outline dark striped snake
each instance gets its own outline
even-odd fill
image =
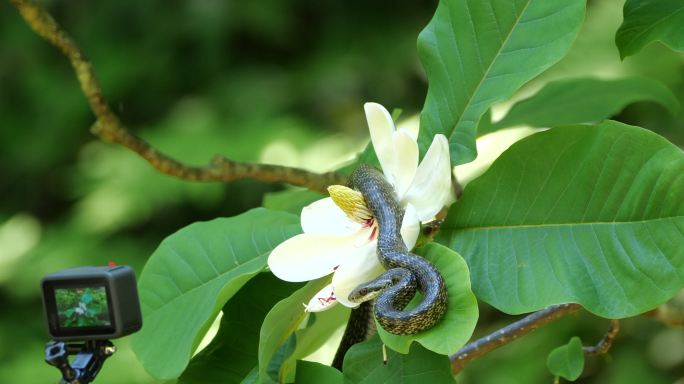
[[[379,324],[388,332],[399,335],[408,335],[415,334],[432,327],[441,320],[447,309],[448,298],[445,282],[438,270],[427,260],[409,252],[400,233],[404,212],[397,199],[394,189],[380,172],[370,166],[362,164],[350,175],[350,187],[361,193],[371,214],[378,225],[377,256],[380,263],[387,271],[378,277],[355,288],[349,295],[349,301],[360,303],[375,299],[373,312]],[[423,295],[422,300],[412,309],[404,309],[415,295],[417,290]]]

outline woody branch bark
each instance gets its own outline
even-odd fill
[[[335,172],[331,172],[320,174],[297,168],[235,161],[218,155],[214,156],[207,166],[194,166],[185,164],[157,150],[148,143],[130,132],[122,123],[116,114],[112,112],[103,96],[92,66],[76,44],[43,7],[30,0],[9,0],[19,11],[26,23],[39,35],[58,48],[70,61],[81,87],[97,120],[90,131],[101,140],[123,146],[135,152],[161,173],[187,180],[200,181],[218,181],[227,182],[239,179],[249,178],[269,182],[283,182],[321,192],[326,192],[327,186],[335,184],[345,184],[345,176]]]
[[[612,345],[614,340],[617,336],[620,330],[620,324],[619,320],[612,319],[608,330],[600,341],[594,346],[588,346],[583,347],[583,352],[588,355],[599,355],[608,353]]]
[[[479,357],[511,342],[521,337],[552,321],[573,313],[579,310],[581,306],[577,304],[560,304],[551,306],[527,316],[467,345],[450,357],[452,365],[452,373],[456,374],[462,370],[469,362]]]

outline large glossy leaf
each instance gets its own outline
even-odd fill
[[[318,363],[303,361],[297,361],[297,373],[295,382],[298,384],[317,384],[322,383],[339,384],[343,383],[343,374],[334,368]]]
[[[615,40],[622,58],[635,54],[648,44],[655,41],[659,41],[676,50],[684,51],[684,12],[684,3],[680,0],[626,0],[623,12],[624,20],[617,32]]]
[[[451,365],[448,357],[430,351],[418,345],[413,346],[408,354],[401,354],[387,349],[387,364],[383,363],[382,343],[377,336],[370,340],[354,345],[347,353],[344,358],[343,369],[345,383],[362,384],[389,383],[414,383],[418,384],[433,383],[451,383],[456,382],[451,374]]]
[[[301,285],[283,281],[277,278],[270,273],[260,273],[252,279],[234,296],[230,299],[222,309],[223,315],[220,322],[220,329],[210,344],[193,358],[180,378],[179,383],[200,383],[241,382],[258,363],[258,356],[259,334],[262,323],[266,315],[277,302],[288,296]]]
[[[547,359],[547,366],[550,372],[556,376],[560,376],[568,380],[574,381],[580,376],[584,368],[584,354],[581,340],[577,337],[572,337],[568,344],[558,347],[551,352]]]
[[[470,161],[476,157],[475,141],[476,129],[481,116],[495,102],[507,99],[521,86],[564,56],[579,31],[585,11],[585,0],[548,1],[543,0],[441,0],[433,18],[419,36],[418,43],[419,56],[428,76],[429,86],[427,97],[421,113],[419,143],[422,154],[427,150],[435,134],[444,133],[449,140],[452,164],[457,165]]]
[[[679,110],[679,103],[670,90],[661,83],[653,79],[634,77],[611,80],[606,80],[591,78],[582,78],[557,81],[548,84],[532,97],[521,101],[514,105],[505,117],[491,126],[480,125],[480,134],[486,133],[483,129],[491,131],[502,128],[520,125],[527,125],[535,127],[549,127],[582,123],[598,122],[611,117],[621,111],[625,106],[638,101],[649,101],[658,103],[667,108],[673,115]]]
[[[267,315],[261,327],[258,353],[259,369],[258,373],[259,381],[269,380],[270,378],[267,372],[270,363],[276,353],[298,328],[307,315],[304,311],[303,303],[308,303],[311,298],[326,285],[329,284],[329,278],[323,278],[308,283],[288,297],[282,300],[275,305]]]
[[[196,346],[219,311],[233,294],[265,267],[267,257],[272,249],[282,241],[300,232],[299,218],[291,214],[260,209],[256,209],[235,217],[196,223],[182,229],[165,239],[151,256],[140,277],[139,286],[144,325],[141,331],[134,336],[133,343],[134,350],[148,372],[160,380],[178,377],[185,368]]]
[[[306,328],[300,329],[294,333],[295,347],[291,354],[285,358],[279,368],[278,378],[282,381],[289,382],[294,378],[295,366],[298,372],[299,363],[297,361],[313,353],[325,344],[331,341],[331,336],[336,330],[345,325],[350,313],[350,309],[341,305],[337,305],[330,309],[317,313],[312,313],[308,324]]]
[[[471,290],[467,264],[461,256],[448,248],[436,243],[430,243],[423,247],[415,250],[435,265],[445,279],[448,291],[449,303],[448,310],[443,319],[436,325],[430,329],[415,335],[401,336],[391,334],[383,330],[380,325],[376,324],[382,341],[393,350],[403,353],[409,353],[409,349],[413,341],[416,341],[431,351],[445,355],[456,353],[471,337],[478,319],[478,310],[477,301]]]
[[[664,302],[684,286],[684,155],[681,150],[661,137],[644,129],[615,122],[605,122],[599,125],[559,127],[533,135],[514,144],[480,177],[467,186],[461,200],[452,207],[437,240],[458,251],[469,264],[474,293],[481,299],[508,313],[526,313],[557,303],[578,302],[590,311],[607,318],[619,318],[639,314]]]

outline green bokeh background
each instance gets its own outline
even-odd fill
[[[362,106],[365,101],[377,101],[408,116],[420,111],[427,87],[415,48],[417,34],[432,16],[437,1],[364,1],[264,0],[256,2],[228,0],[124,2],[52,1],[44,3],[92,61],[109,103],[131,130],[174,157],[189,163],[204,164],[215,152],[237,160],[269,161],[323,170],[362,148],[368,138]],[[131,265],[139,275],[146,259],[164,237],[192,222],[236,214],[261,204],[264,195],[285,187],[246,180],[229,184],[184,182],[159,174],[130,151],[98,141],[87,131],[94,120],[66,58],[32,32],[7,2],[0,2],[0,309],[0,381],[37,383],[57,381],[57,371],[41,361],[47,336],[43,323],[38,279],[43,275],[68,267],[115,263]],[[590,0],[587,20],[571,54],[520,92],[525,96],[548,81],[572,76],[640,74],[660,79],[684,101],[684,58],[657,43],[621,63],[612,40],[621,20],[621,0]],[[611,383],[668,383],[684,377],[684,333],[643,317],[622,322],[624,328],[608,358],[589,359],[582,382]],[[609,324],[582,313],[562,320],[472,363],[459,378],[462,383],[533,383],[553,380],[545,368],[546,354],[576,334],[589,344],[598,340]],[[678,145],[684,144],[682,115],[671,117],[658,105],[637,102],[616,118],[660,132]],[[120,351],[106,363],[97,383],[153,383],[133,354],[127,337],[116,342]],[[479,334],[503,325],[512,319],[483,306]]]

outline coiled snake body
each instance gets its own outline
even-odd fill
[[[393,188],[379,171],[362,163],[350,176],[350,187],[360,192],[378,225],[377,255],[380,262],[387,271],[375,279],[354,289],[349,296],[350,301],[359,303],[375,298],[374,313],[380,325],[388,332],[400,335],[414,334],[434,326],[442,317],[447,309],[447,292],[444,280],[438,270],[427,260],[408,251],[400,232],[404,211],[399,204]],[[419,290],[423,296],[422,301],[412,309],[403,310],[415,294]]]

